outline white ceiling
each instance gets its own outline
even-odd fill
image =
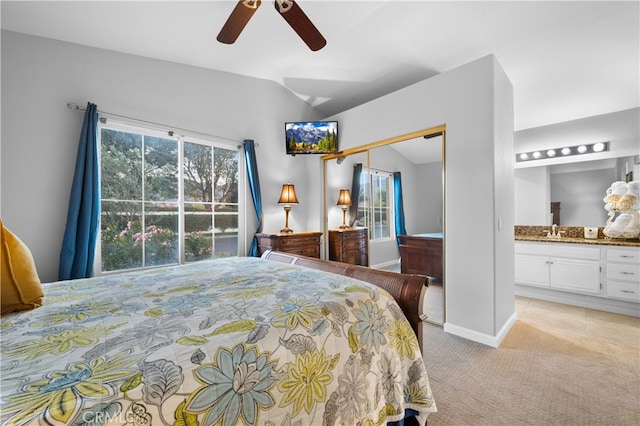
[[[310,103],[327,117],[419,81],[490,54],[495,54],[514,86],[515,130],[523,129],[633,108],[640,106],[640,1],[487,2],[475,1],[355,1],[297,0],[299,4],[327,40],[327,46],[316,52],[311,52],[275,10],[270,0],[264,1],[234,45],[225,45],[216,41],[217,34],[235,5],[235,1],[142,1],[136,2],[114,1],[1,1],[1,24],[4,29],[107,49],[276,81]]]

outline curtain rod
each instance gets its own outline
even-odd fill
[[[138,123],[142,123],[160,127],[153,130],[157,130],[166,131],[171,137],[174,133],[185,133],[194,136],[201,136],[233,143],[237,145],[238,141],[220,136],[179,128],[136,118],[98,110],[98,113],[103,115],[120,118]],[[78,111],[86,111],[86,108],[83,108],[72,102],[67,102],[67,108]],[[106,123],[106,117],[101,117],[100,120],[102,124]],[[242,145],[241,144],[236,147],[241,149]],[[256,147],[260,144],[255,143]],[[181,134],[181,136],[185,136],[185,134]]]

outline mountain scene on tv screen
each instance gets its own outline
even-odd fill
[[[287,145],[288,147],[287,152],[291,154],[319,154],[337,152],[338,141],[337,138],[337,123],[287,123],[286,130]]]

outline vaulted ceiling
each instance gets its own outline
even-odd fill
[[[504,68],[514,87],[515,129],[524,129],[632,108],[640,107],[640,3],[636,1],[532,1],[358,1],[297,0],[298,4],[327,40],[327,46],[316,52],[310,51],[268,0],[264,1],[233,45],[218,43],[216,37],[235,5],[236,1],[66,1],[1,1],[1,22],[4,29],[148,57],[271,80],[282,85],[329,116],[492,53]]]

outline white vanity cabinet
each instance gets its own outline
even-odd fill
[[[606,247],[606,264],[605,268],[606,282],[606,297],[640,302],[640,247]]]
[[[599,247],[584,247],[573,244],[525,242],[515,242],[515,283],[519,284],[546,287],[552,289],[594,295],[602,294],[601,263],[601,252]]]
[[[549,261],[545,256],[533,255],[528,254],[524,250],[521,254],[518,250],[518,243],[516,243],[515,262],[515,283],[522,284],[545,287],[549,287],[550,285]]]
[[[640,247],[610,244],[585,244],[556,241],[531,241],[515,240],[515,283],[516,295],[626,315],[640,317]]]

